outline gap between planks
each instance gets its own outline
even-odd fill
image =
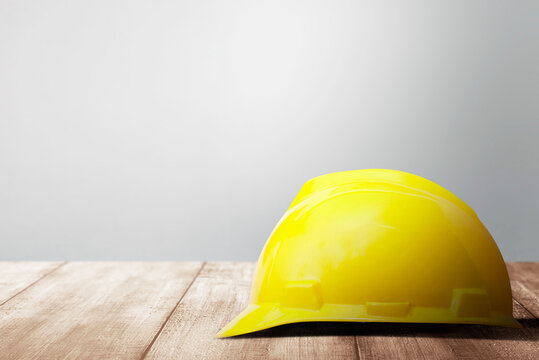
[[[361,352],[357,337],[357,336],[354,335],[354,347],[356,358],[359,360],[361,360]]]
[[[68,263],[67,261],[64,261],[54,268],[44,274],[17,292],[0,303],[0,307],[1,306],[5,304],[17,296],[33,286],[43,279],[59,269]]]
[[[167,316],[166,318],[157,332],[150,343],[143,352],[140,358],[142,360],[145,358],[155,342],[159,337],[170,318],[175,311],[178,307],[185,296],[190,289],[193,284],[198,277],[205,266],[207,261],[204,261],[199,269],[183,293],[178,301]]]
[[[526,306],[520,302],[513,296],[512,298],[515,303],[517,304],[524,310],[528,313],[530,317],[537,319],[537,317],[530,309],[526,308]]]

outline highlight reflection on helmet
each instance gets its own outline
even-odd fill
[[[418,176],[394,170],[368,169],[329,174],[312,179],[305,184],[270,236],[259,259],[252,286],[250,305],[218,333],[219,337],[235,336],[287,323],[313,321],[466,323],[508,326],[520,326],[512,316],[512,300],[509,280],[504,261],[492,237],[472,209],[450,192],[435,183]]]

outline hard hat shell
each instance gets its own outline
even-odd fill
[[[328,174],[309,180],[303,187],[268,239],[257,264],[248,307],[218,333],[218,337],[235,336],[289,323],[315,321],[452,323],[496,325],[515,327],[521,326],[513,319],[511,290],[505,263],[492,237],[471,208],[446,189],[422,177],[395,170],[368,169]]]

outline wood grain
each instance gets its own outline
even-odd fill
[[[0,298],[7,299],[0,307],[0,359],[61,359],[65,358],[112,359],[411,359],[419,358],[436,359],[506,359],[539,359],[539,325],[537,317],[539,284],[537,263],[508,263],[514,297],[514,315],[523,325],[522,329],[469,325],[322,322],[290,324],[235,338],[217,339],[215,333],[247,305],[255,263],[0,263]]]
[[[243,336],[234,338],[216,339],[214,335],[247,305],[254,266],[254,263],[208,263],[201,272],[173,314],[147,355],[147,359],[274,359],[293,358],[318,359],[356,358],[357,351],[353,334],[335,334],[327,336],[314,336],[309,326],[297,327],[284,326],[277,328],[285,331],[276,337],[271,335],[272,330],[249,336]]]
[[[512,290],[514,299],[532,313],[535,318],[539,318],[539,263],[525,262],[519,263],[507,263],[509,273],[511,280]]]
[[[90,359],[131,359],[139,357],[158,331],[201,267],[201,263],[69,263],[47,276],[0,307],[0,353],[3,359],[52,359],[63,358]]]
[[[65,264],[60,262],[0,262],[0,306],[22,291],[62,265]]]

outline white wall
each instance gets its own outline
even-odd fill
[[[118,1],[0,0],[0,260],[71,259],[209,259],[256,259],[267,237],[305,179],[329,172],[372,167],[400,169],[422,175],[445,186],[473,207],[493,234],[507,260],[539,260],[539,3],[535,1],[194,1]]]

